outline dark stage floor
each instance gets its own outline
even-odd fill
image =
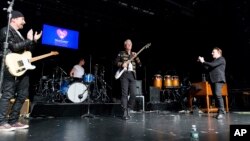
[[[147,112],[137,112],[131,114],[131,119],[126,121],[122,120],[119,116],[96,116],[93,118],[81,118],[81,116],[48,118],[28,118],[22,119],[30,124],[30,128],[16,131],[6,132],[0,132],[0,141],[169,141],[190,141],[190,131],[192,124],[196,125],[199,132],[200,141],[230,141],[230,125],[235,124],[250,124],[250,112],[231,112],[226,114],[225,119],[221,120],[218,120],[212,117],[215,113],[206,114],[206,113],[196,115],[188,113],[183,113],[164,111],[149,111]]]

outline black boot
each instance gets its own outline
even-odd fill
[[[128,109],[123,109],[123,117],[121,117],[125,120],[128,120],[130,118],[128,114]]]

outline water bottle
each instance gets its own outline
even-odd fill
[[[190,133],[191,141],[198,141],[199,139],[199,134],[197,130],[196,125],[192,125],[192,128]]]

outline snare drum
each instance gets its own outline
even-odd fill
[[[164,78],[164,87],[167,88],[174,86],[172,84],[172,79],[171,75],[165,75]]]
[[[155,74],[154,77],[153,86],[160,89],[162,88],[162,76],[159,74]]]
[[[79,103],[85,101],[85,99],[86,99],[88,95],[88,91],[87,86],[80,82],[75,82],[70,85],[69,86],[67,92],[67,98],[74,103]]]
[[[83,82],[87,83],[91,83],[94,82],[95,78],[94,75],[90,74],[87,74],[83,76]]]

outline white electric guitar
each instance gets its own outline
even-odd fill
[[[145,45],[141,50],[137,52],[136,56],[134,56],[130,59],[125,62],[125,63],[129,63],[127,64],[131,63],[131,61],[137,57],[144,49],[149,48],[150,45],[151,47],[151,43],[149,43]],[[115,79],[119,79],[121,75],[122,75],[125,70],[127,70],[127,68],[119,68],[116,73],[115,75]]]
[[[20,76],[24,74],[27,70],[32,70],[36,68],[35,66],[30,63],[32,62],[51,56],[60,54],[56,51],[52,51],[49,53],[35,57],[32,58],[32,55],[30,51],[25,51],[25,52],[21,54],[15,53],[10,53],[6,55],[5,63],[10,73],[15,76]]]

